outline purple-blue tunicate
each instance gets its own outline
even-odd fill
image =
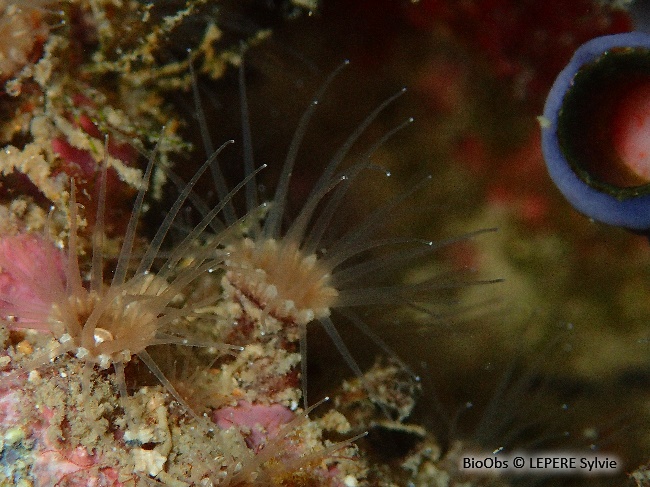
[[[580,47],[555,81],[546,100],[542,122],[542,150],[550,176],[563,194],[578,211],[597,221],[638,231],[650,230],[650,182],[640,179],[630,171],[629,165],[618,152],[613,142],[615,110],[631,90],[650,82],[650,34],[631,32],[592,39]]]

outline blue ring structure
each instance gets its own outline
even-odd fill
[[[579,71],[588,65],[592,65],[607,55],[636,50],[650,54],[650,35],[636,32],[605,36],[593,39],[582,45],[574,54],[571,60],[558,76],[551,89],[545,104],[542,124],[542,150],[550,176],[566,198],[578,211],[595,220],[612,225],[638,231],[650,230],[650,193],[645,185],[643,191],[618,194],[614,191],[607,191],[588,183],[585,179],[580,177],[572,167],[562,147],[558,133],[558,127],[566,96],[574,86],[575,78]]]

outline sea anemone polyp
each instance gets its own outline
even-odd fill
[[[434,252],[453,241],[435,242],[415,238],[384,236],[386,220],[402,210],[409,198],[431,179],[427,177],[403,193],[389,199],[370,212],[357,225],[343,226],[338,219],[348,204],[356,184],[371,173],[389,178],[390,172],[373,163],[372,157],[392,136],[412,122],[410,118],[388,130],[351,161],[350,152],[369,127],[405,90],[401,90],[381,103],[364,118],[332,155],[295,218],[287,224],[290,182],[306,131],[324,93],[346,62],[328,76],[299,121],[282,166],[273,198],[268,200],[262,218],[249,218],[245,236],[239,240],[229,240],[225,247],[223,288],[228,299],[243,303],[260,316],[262,334],[266,334],[266,318],[270,316],[281,322],[287,341],[300,343],[303,398],[306,402],[306,380],[307,326],[314,321],[321,324],[350,368],[360,377],[363,373],[336,328],[332,317],[351,323],[372,339],[387,353],[395,355],[353,309],[381,305],[402,307],[421,303],[431,304],[439,290],[458,287],[462,282],[460,278],[434,275],[411,284],[400,282],[402,271],[416,261],[429,258]],[[254,169],[243,67],[240,71],[240,81],[245,172],[250,175]],[[255,212],[261,197],[253,177],[246,185],[247,212]],[[217,194],[223,199],[227,187],[219,166],[213,168]],[[231,226],[237,221],[237,211],[228,203],[223,213],[225,226]],[[200,109],[199,120],[203,124],[202,132],[208,132]]]
[[[210,165],[208,161],[188,184],[172,208],[149,246],[139,260],[133,259],[136,230],[154,160],[153,155],[142,180],[110,285],[104,283],[104,212],[106,197],[106,163],[100,173],[101,180],[96,221],[92,236],[93,254],[88,283],[80,269],[77,224],[78,213],[75,182],[71,180],[69,212],[70,224],[67,255],[44,237],[33,235],[2,238],[0,246],[0,311],[9,329],[32,329],[53,335],[56,342],[31,356],[14,368],[15,372],[41,367],[70,352],[85,364],[83,382],[88,389],[92,370],[96,365],[101,369],[114,368],[117,387],[124,398],[127,393],[124,368],[134,354],[138,356],[177,400],[187,405],[147,352],[147,347],[160,344],[199,345],[214,347],[221,352],[234,349],[224,344],[201,342],[181,330],[177,325],[215,318],[196,315],[197,308],[206,305],[204,301],[185,303],[184,295],[189,285],[205,273],[219,269],[219,263],[215,249],[221,241],[218,236],[213,238],[214,246],[210,259],[189,252],[194,240],[187,238],[171,250],[167,259],[156,274],[152,270],[152,265],[175,217],[202,172]],[[7,380],[16,375],[11,373],[0,380]],[[192,235],[200,233],[202,228],[196,227]]]

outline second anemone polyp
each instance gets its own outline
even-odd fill
[[[546,101],[542,127],[542,147],[549,173],[557,186],[574,207],[589,217],[608,224],[641,231],[650,229],[650,35],[634,32],[596,38],[581,46],[556,80]]]

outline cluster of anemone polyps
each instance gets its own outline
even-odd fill
[[[160,250],[176,216],[192,193],[193,187],[203,172],[217,161],[214,154],[183,188],[148,247],[136,259],[136,230],[155,157],[150,160],[141,183],[110,284],[104,280],[104,212],[106,197],[106,162],[101,168],[96,220],[92,235],[92,255],[89,275],[80,269],[75,184],[71,182],[69,214],[71,220],[66,255],[44,237],[30,237],[40,253],[30,262],[22,241],[0,252],[0,265],[8,282],[0,282],[0,310],[10,330],[30,328],[53,335],[53,342],[16,365],[0,381],[7,381],[71,355],[83,364],[82,383],[89,394],[96,369],[113,368],[116,388],[124,399],[128,397],[124,366],[137,354],[174,398],[194,413],[146,350],[157,344],[208,345],[227,352],[234,348],[222,343],[206,343],[203,332],[219,318],[205,310],[224,303],[230,315],[224,327],[257,326],[264,341],[243,333],[245,349],[234,361],[230,376],[225,371],[230,363],[221,363],[221,374],[228,383],[229,406],[211,411],[215,424],[222,415],[247,412],[259,406],[267,412],[277,406],[292,418],[300,394],[246,394],[246,384],[259,385],[259,377],[278,379],[270,387],[276,392],[297,387],[293,377],[295,363],[294,342],[300,343],[303,395],[306,404],[306,328],[314,320],[321,323],[348,364],[361,378],[362,372],[335,327],[333,317],[335,311],[373,338],[389,354],[389,349],[370,329],[352,308],[373,305],[406,305],[429,301],[439,289],[458,285],[458,281],[435,277],[408,285],[392,280],[404,266],[431,255],[441,245],[418,239],[380,236],[384,220],[418,188],[388,200],[357,225],[337,235],[330,231],[354,184],[364,173],[378,169],[371,161],[374,152],[411,119],[392,129],[368,148],[357,161],[341,169],[350,152],[369,125],[402,93],[392,96],[369,114],[333,155],[299,213],[288,227],[284,226],[291,174],[304,136],[320,98],[339,70],[329,77],[301,119],[284,163],[273,200],[260,206],[250,137],[244,129],[246,179],[229,192],[216,165],[213,169],[220,203],[205,212],[201,222],[180,242],[161,255]],[[276,441],[270,438],[247,459],[239,459],[231,470],[216,472],[213,483],[228,485],[274,485],[277,477],[289,476],[328,457],[345,443],[323,448],[312,454],[305,452],[304,437],[295,439],[300,446],[292,457],[290,437],[306,416],[286,422]],[[245,187],[247,214],[238,218],[231,197]],[[196,299],[199,279],[220,283],[218,291]],[[280,327],[279,339],[268,339],[267,321]],[[158,468],[138,469],[155,476],[162,471]],[[237,368],[241,357],[245,361],[246,377]],[[219,230],[214,236],[204,231],[209,226]]]
[[[70,226],[67,256],[45,237],[33,235],[22,235],[4,238],[0,247],[0,263],[3,279],[0,289],[0,310],[9,329],[32,329],[52,335],[56,343],[37,353],[0,380],[7,381],[21,372],[35,369],[71,352],[85,364],[83,382],[89,390],[92,368],[106,369],[113,365],[118,389],[123,398],[127,395],[124,367],[135,354],[142,360],[176,399],[185,406],[184,401],[147,352],[147,347],[161,344],[206,345],[185,334],[179,335],[177,331],[180,322],[207,320],[194,312],[206,302],[184,303],[183,296],[188,287],[204,273],[217,269],[219,264],[213,251],[210,259],[194,254],[189,259],[187,251],[194,241],[188,237],[172,250],[159,272],[153,273],[151,268],[173,220],[192,188],[209,163],[205,165],[186,186],[141,259],[136,261],[134,254],[137,224],[142,212],[143,202],[154,161],[152,157],[144,174],[110,285],[104,283],[104,210],[106,198],[106,163],[100,173],[97,217],[92,236],[93,251],[89,282],[85,282],[80,266],[77,227],[78,211],[75,194],[75,181],[71,180],[69,211]],[[218,350],[231,350],[226,344],[209,343]],[[218,237],[212,244],[218,247]],[[193,235],[201,231],[195,228]]]

